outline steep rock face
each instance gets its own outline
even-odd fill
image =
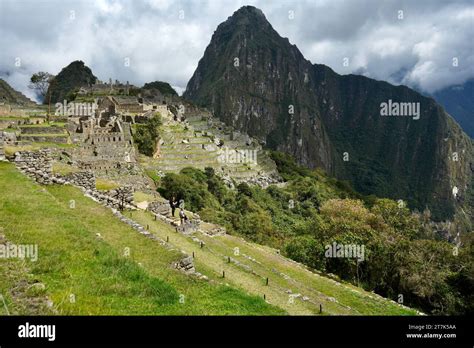
[[[49,103],[49,97],[51,94],[51,103],[61,102],[71,99],[71,95],[78,87],[94,84],[97,79],[93,74],[90,68],[85,65],[83,61],[74,61],[64,68],[61,71],[53,80],[50,85],[45,99],[45,103]]]
[[[310,166],[321,166],[331,171],[332,161],[331,147],[325,130],[317,113],[317,105],[314,101],[315,86],[303,78],[312,72],[312,64],[305,59],[296,47],[291,45],[287,39],[281,38],[268,22],[260,10],[247,6],[238,11],[227,21],[219,25],[194,75],[188,85],[184,97],[192,100],[198,104],[213,107],[215,114],[225,122],[265,142],[271,148],[287,152],[296,157],[300,163]]]
[[[435,219],[452,218],[457,207],[473,209],[467,204],[474,166],[473,143],[435,101],[404,86],[395,86],[361,76],[352,75],[340,76],[325,65],[312,64],[306,60],[298,49],[273,29],[260,10],[247,5],[237,11],[217,28],[207,49],[187,87],[184,97],[209,108],[223,121],[264,141],[271,148],[284,151],[294,156],[300,163],[310,167],[320,167],[342,179],[349,179],[360,192],[398,199],[407,200],[412,208],[430,208]],[[414,103],[420,107],[419,119],[415,116],[381,116],[381,104],[390,102]],[[452,193],[456,185],[457,195]]]

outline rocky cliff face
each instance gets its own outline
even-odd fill
[[[332,167],[332,155],[327,132],[317,114],[318,105],[314,103],[315,83],[309,77],[313,69],[312,64],[303,57],[299,50],[276,32],[268,22],[261,11],[252,7],[244,7],[218,27],[194,75],[188,84],[184,97],[204,106],[211,106],[216,114],[225,122],[267,143],[269,147],[290,153],[297,158],[299,162],[309,166],[321,166],[331,171]]]
[[[396,87],[387,83],[355,75],[340,76],[326,66],[314,64],[305,59],[298,49],[274,30],[261,11],[247,5],[237,11],[217,28],[193,76],[189,82],[184,97],[198,104],[212,109],[215,115],[227,123],[265,142],[268,147],[286,152],[308,167],[321,167],[338,178],[347,179],[362,193],[407,200],[412,208],[430,208],[435,219],[451,218],[458,207],[466,207],[474,168],[473,143],[435,101],[403,86]],[[411,103],[412,110],[405,104],[407,116],[383,116],[382,104],[386,102],[391,113],[396,103]]]
[[[94,84],[97,79],[93,74],[90,68],[85,65],[83,61],[74,61],[66,67],[62,69],[60,73],[54,78],[49,87],[45,101],[45,103],[49,103],[49,96],[51,92],[51,103],[63,102],[65,100],[69,101],[75,98],[70,94],[80,87]]]

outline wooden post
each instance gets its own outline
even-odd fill
[[[266,294],[263,295],[264,300],[266,300]]]
[[[193,250],[192,254],[193,260],[195,257],[195,252]]]
[[[169,237],[168,235],[166,241],[169,242]]]
[[[322,311],[322,304],[320,304],[320,308],[319,312],[321,315]]]
[[[155,213],[154,218],[155,222],[157,219],[157,215]]]
[[[267,276],[266,281],[266,286],[270,285],[269,284],[269,279]]]
[[[200,245],[201,250],[203,247],[203,242],[201,240]]]
[[[225,271],[222,272],[222,277],[225,278]]]
[[[230,263],[231,259],[230,261],[230,257],[228,257],[228,263]]]
[[[149,230],[149,225],[147,223],[147,230]]]

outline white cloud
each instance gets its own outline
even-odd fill
[[[0,0],[0,44],[1,48],[0,74],[15,88],[32,97],[27,85],[31,74],[40,70],[55,73],[74,60],[83,60],[101,80],[106,80],[110,77],[138,85],[155,80],[165,80],[182,92],[197,65],[216,27],[242,5],[251,4],[261,8],[276,30],[298,46],[304,55],[314,63],[326,64],[339,73],[363,73],[368,76],[394,83],[402,83],[432,91],[473,77],[474,52],[472,45],[474,8],[468,0],[451,2],[423,0],[412,2],[367,0],[361,1],[326,1],[303,0],[296,2],[284,0],[267,1],[263,0],[208,0],[182,1],[160,0],[137,1],[129,0],[71,1],[50,0],[44,1],[26,1]],[[16,56],[22,59],[22,67],[14,66]],[[398,10],[403,10],[404,20],[397,19]],[[351,63],[346,68],[342,63],[346,56]],[[460,65],[455,68],[452,63],[454,57],[458,59]],[[288,11],[294,11],[295,19],[289,20]],[[124,66],[124,58],[130,58],[130,67]],[[71,20],[71,10],[75,14]]]

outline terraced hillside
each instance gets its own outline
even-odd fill
[[[279,181],[279,177],[275,164],[257,142],[245,135],[238,132],[234,132],[222,123],[213,119],[208,115],[204,113],[186,118],[186,122],[176,121],[169,115],[162,115],[163,124],[160,130],[161,139],[159,153],[152,159],[141,157],[141,163],[149,170],[160,171],[164,173],[171,172],[178,172],[183,168],[191,166],[201,169],[211,167],[221,176],[234,179],[238,182],[247,181],[258,183]]]
[[[52,124],[27,125],[19,126],[20,135],[19,133],[18,140],[22,141],[39,142],[64,143],[62,144],[70,143],[69,135],[67,131],[64,123],[50,123]]]
[[[144,211],[129,211],[126,215],[148,229],[149,236],[141,234],[115,217],[110,209],[104,207],[84,196],[80,190],[71,186],[41,186],[24,177],[12,164],[0,163],[0,235],[0,243],[37,244],[39,249],[38,262],[9,259],[0,259],[0,293],[5,302],[0,310],[0,314],[174,314],[181,315],[204,314],[304,314],[319,314],[322,304],[322,315],[352,314],[413,315],[417,312],[354,286],[338,282],[311,272],[300,265],[283,257],[275,250],[248,242],[228,235],[209,236],[205,229],[192,235],[184,235],[178,232],[168,223],[154,219],[152,213]],[[186,274],[174,268],[173,264],[181,259],[183,251],[190,256],[194,251],[194,266],[204,277],[198,278]]]

